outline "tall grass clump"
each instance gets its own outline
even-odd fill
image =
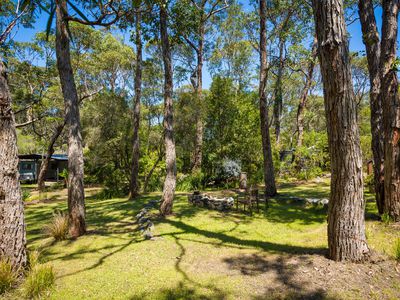
[[[17,282],[18,278],[18,274],[13,268],[11,264],[8,260],[2,259],[0,261],[0,295],[11,289]]]
[[[388,213],[385,212],[385,213],[381,215],[381,220],[385,225],[389,225],[391,221],[391,219]]]
[[[394,248],[395,252],[394,252],[395,254],[395,258],[399,263],[400,261],[400,238],[398,238],[395,243],[395,250]]]
[[[48,265],[42,265],[38,264],[28,271],[26,278],[22,286],[22,293],[24,297],[29,299],[41,297],[45,292],[49,291],[54,284],[55,280],[55,275],[52,266]]]
[[[49,237],[53,237],[56,241],[59,241],[66,240],[68,236],[69,225],[68,222],[68,215],[64,213],[60,212],[55,212],[57,213],[54,213],[50,223],[48,224],[44,227],[44,231]]]

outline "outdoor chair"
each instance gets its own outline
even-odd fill
[[[253,208],[255,206],[257,210],[258,213],[259,211],[259,198],[258,189],[255,189],[251,188],[246,190],[244,193],[239,193],[236,198],[236,210],[239,210],[239,205],[243,205],[243,210],[245,213],[247,209],[252,216]]]

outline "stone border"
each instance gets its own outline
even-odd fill
[[[200,192],[194,192],[193,194],[189,195],[188,196],[188,202],[195,206],[202,207],[204,207],[220,211],[226,211],[231,209],[234,205],[234,200],[232,197],[218,198],[205,194],[201,194]]]

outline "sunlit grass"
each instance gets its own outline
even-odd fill
[[[326,208],[319,206],[307,206],[290,197],[311,198],[329,198],[329,183],[324,181],[298,184],[293,183],[280,185],[279,196],[271,200],[267,211],[262,203],[260,210],[251,216],[240,211],[225,213],[194,207],[188,204],[186,194],[182,193],[177,194],[174,206],[174,215],[165,220],[156,218],[157,210],[153,210],[156,240],[152,241],[145,240],[137,230],[134,217],[147,201],[161,198],[159,193],[148,194],[134,201],[125,198],[101,200],[92,195],[87,198],[87,214],[88,234],[76,240],[68,240],[55,243],[53,239],[46,237],[43,232],[44,225],[48,223],[55,211],[66,211],[66,200],[56,200],[27,206],[26,215],[28,234],[28,244],[30,249],[40,249],[43,259],[51,263],[56,274],[56,285],[50,297],[56,299],[247,299],[259,296],[262,291],[258,287],[257,277],[247,277],[229,270],[230,266],[226,261],[251,255],[260,255],[270,257],[288,257],[312,254],[325,255],[327,246],[326,221]],[[366,194],[367,204],[367,232],[369,245],[374,250],[394,258],[393,244],[397,234],[393,229],[376,221],[374,204],[372,195]],[[276,279],[272,278],[270,282],[261,283],[267,285],[276,283]]]

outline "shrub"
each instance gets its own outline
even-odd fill
[[[179,174],[177,177],[177,185],[176,190],[181,191],[185,191],[200,190],[204,188],[204,181],[205,177],[203,173],[199,172],[195,172],[194,174],[189,175]]]
[[[221,164],[218,165],[216,169],[216,181],[218,182],[222,182],[227,183],[230,179],[239,177],[241,170],[241,168],[238,162],[232,160],[226,159],[224,159]]]
[[[389,225],[391,221],[391,219],[388,213],[384,213],[383,215],[382,213],[381,220],[385,225]]]
[[[27,298],[31,299],[32,298],[36,298],[41,296],[45,292],[49,290],[53,285],[55,281],[55,275],[52,266],[48,265],[37,265],[29,271],[25,280],[22,286],[23,295]]]
[[[51,221],[50,224],[46,225],[44,229],[45,233],[49,236],[54,238],[57,241],[66,240],[68,236],[68,231],[69,227],[68,220],[68,215],[61,212],[57,212],[55,213],[54,213]]]
[[[395,259],[400,262],[400,238],[398,238],[395,243]]]
[[[30,199],[31,194],[29,190],[25,189],[22,189],[22,197],[23,201],[26,201],[29,197]]]
[[[123,171],[119,169],[114,169],[116,170],[108,170],[108,172],[103,176],[105,176],[104,181],[105,188],[103,192],[102,198],[105,199],[109,199],[118,197],[122,197],[126,196],[129,192],[129,181]]]
[[[18,278],[18,274],[17,273],[12,267],[11,263],[7,260],[2,259],[4,260],[0,260],[0,294],[2,294],[13,287],[16,283]]]

